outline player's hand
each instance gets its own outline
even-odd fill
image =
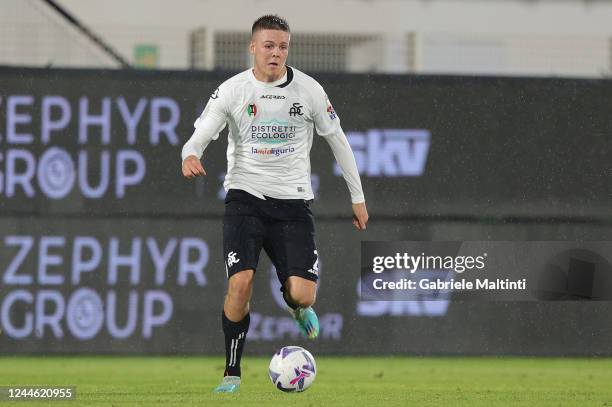
[[[184,176],[189,179],[199,176],[206,175],[206,173],[199,159],[194,155],[189,155],[183,162],[182,167],[182,171]]]
[[[360,203],[352,204],[353,216],[353,223],[358,230],[365,230],[369,218],[365,202]]]

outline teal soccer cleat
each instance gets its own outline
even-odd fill
[[[241,378],[237,376],[225,376],[220,384],[214,389],[213,393],[236,393],[239,389],[241,382]]]
[[[290,310],[302,334],[309,339],[314,339],[318,336],[319,332],[319,325],[318,318],[315,312],[311,306],[306,308],[298,308],[294,310]]]

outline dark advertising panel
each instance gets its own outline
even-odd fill
[[[610,183],[609,140],[612,119],[607,110],[607,102],[612,96],[612,82],[583,80],[341,75],[319,77],[331,100],[354,151],[370,206],[379,214],[389,216],[431,215],[468,216],[603,217],[612,203],[612,187]],[[0,72],[0,149],[0,194],[4,213],[84,213],[102,215],[153,214],[186,215],[221,214],[226,141],[223,135],[205,151],[204,164],[209,176],[193,183],[180,179],[180,149],[193,131],[193,123],[213,91],[229,74],[199,72],[140,73],[136,72],[28,70],[3,68]],[[328,146],[322,139],[316,139],[311,153],[313,181],[321,213],[333,216],[343,212],[348,202],[348,193]]]
[[[222,257],[220,220],[54,220],[24,219],[19,221],[1,220],[0,226],[4,232],[0,237],[0,273],[2,284],[0,291],[0,348],[4,354],[37,353],[107,353],[163,354],[222,353],[223,343],[220,322],[226,278]],[[302,344],[317,353],[516,354],[612,354],[612,322],[609,317],[610,301],[500,301],[488,298],[464,301],[454,299],[452,289],[436,296],[426,295],[372,301],[360,294],[360,257],[356,249],[364,235],[352,230],[351,221],[347,220],[318,222],[318,240],[320,282],[316,306],[321,326],[320,336],[314,343],[301,339],[297,326],[286,310],[274,269],[263,254],[256,273],[248,342],[249,352],[267,354],[286,344]],[[401,240],[407,233],[420,238],[442,233],[450,227],[444,224],[416,222],[401,228],[384,222],[368,229],[367,238],[375,240]],[[540,233],[555,235],[560,229],[551,226],[540,228]],[[500,239],[513,234],[514,230],[502,228],[496,232]],[[605,255],[608,262],[612,260],[609,252]]]
[[[612,81],[349,75],[323,75],[318,78],[327,91],[352,146],[363,183],[371,219],[366,232],[358,234],[351,225],[349,193],[325,140],[316,138],[311,154],[320,279],[316,308],[321,322],[321,337],[308,348],[317,353],[506,354],[612,354],[610,302],[585,297],[569,302],[537,297],[535,301],[455,301],[453,297],[363,298],[360,283],[361,241],[464,241],[609,240],[610,226],[605,224],[612,202],[609,138],[612,121],[607,104],[612,96]],[[47,70],[0,68],[0,351],[5,354],[52,353],[217,354],[223,351],[220,315],[226,281],[221,244],[226,142],[224,134],[206,150],[203,161],[207,177],[189,181],[182,178],[180,152],[210,94],[230,74],[201,72],[148,72]],[[284,305],[275,272],[263,255],[256,276],[248,341],[249,352],[264,354],[286,344],[305,344]],[[544,223],[548,218],[580,220],[573,223]],[[531,222],[513,224],[512,219],[527,219]]]

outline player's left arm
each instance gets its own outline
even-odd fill
[[[347,138],[340,125],[340,120],[333,108],[323,89],[319,86],[314,96],[313,105],[313,117],[317,132],[321,136],[327,141],[341,170],[350,192],[352,204],[353,218],[353,223],[358,230],[365,230],[369,217],[359,174],[353,153]]]

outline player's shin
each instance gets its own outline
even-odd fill
[[[226,360],[226,368],[223,376],[241,376],[240,363],[241,358],[250,322],[250,314],[248,314],[240,321],[236,322],[229,320],[223,311],[222,316],[222,325],[225,338]]]

